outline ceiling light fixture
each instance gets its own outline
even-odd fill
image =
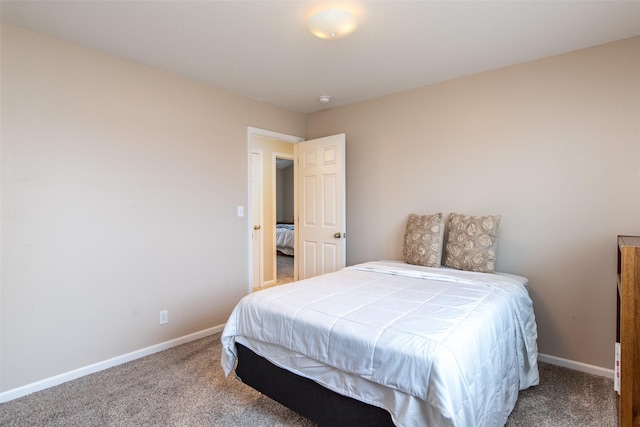
[[[318,96],[318,100],[320,103],[325,104],[330,102],[331,98],[329,95],[320,95],[322,96]]]
[[[344,37],[352,33],[358,27],[358,18],[351,13],[344,10],[336,9],[329,9],[315,13],[308,19],[307,24],[309,31],[316,36],[323,39],[336,39]]]

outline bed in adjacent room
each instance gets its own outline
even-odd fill
[[[434,267],[398,261],[375,261],[351,266],[336,272],[256,292],[243,298],[232,312],[222,335],[222,365],[227,375],[234,371],[241,380],[320,425],[433,426],[504,426],[520,391],[538,383],[536,323],[526,279],[516,275],[440,267],[441,246],[429,245],[437,253],[416,249],[416,229],[411,217],[405,238],[405,259],[413,260],[412,254],[437,260]],[[441,245],[442,231],[436,229],[432,218],[419,217],[420,230],[436,230],[435,240]],[[488,255],[481,263],[493,267],[493,259]],[[471,258],[446,259],[452,265]],[[455,238],[455,223],[451,223],[451,237]],[[453,249],[446,257],[457,255]]]
[[[293,224],[285,223],[277,223],[276,226],[276,249],[283,254],[293,256],[294,254],[295,231]]]

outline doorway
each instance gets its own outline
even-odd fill
[[[295,281],[295,240],[296,242],[294,214],[295,210],[294,169],[294,158],[293,154],[274,153],[274,169],[275,173],[274,178],[276,218],[276,279],[276,284],[279,285]]]
[[[296,202],[294,189],[289,190],[289,186],[295,186],[294,146],[304,139],[302,138],[249,127],[248,131],[249,157],[249,195],[248,200],[251,205],[247,211],[251,214],[248,220],[250,240],[249,261],[250,277],[254,278],[250,286],[250,292],[279,284],[278,272],[289,272],[293,280],[297,279],[297,269],[293,252],[285,257],[279,257],[276,243],[278,223],[295,229]],[[258,181],[253,178],[252,174],[261,169],[262,183],[260,189],[254,189],[252,184]],[[254,166],[255,157],[250,153],[262,152],[262,168]],[[291,175],[291,180],[278,182],[278,176],[282,178]],[[262,193],[262,198],[254,197],[255,193]]]
[[[345,180],[346,174],[345,151],[345,133],[306,141],[302,138],[248,127],[248,153],[262,149],[265,159],[273,159],[264,163],[264,182],[269,181],[269,185],[263,185],[263,204],[261,224],[250,205],[249,232],[249,277],[253,275],[255,256],[263,261],[261,265],[262,281],[256,286],[250,286],[249,292],[277,284],[276,211],[275,179],[276,160],[283,153],[294,160],[293,172],[294,202],[294,281],[342,269],[346,264],[346,229]],[[262,242],[257,251],[253,246],[253,229],[262,230]],[[249,204],[253,201],[251,185],[249,185]],[[253,169],[251,165],[252,159],[250,155],[249,160],[250,176]],[[249,183],[254,182],[249,175]]]

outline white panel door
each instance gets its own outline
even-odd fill
[[[346,209],[345,196],[346,192],[345,141],[345,133],[318,139],[300,142],[297,147],[298,163],[298,202],[297,247],[299,251],[296,260],[298,264],[298,276],[300,280],[339,270],[346,265]]]
[[[252,283],[253,288],[257,288],[262,286],[264,282],[263,275],[263,265],[264,259],[262,235],[263,190],[262,192],[263,180],[263,153],[257,150],[251,152],[251,184],[252,206],[251,221],[252,219],[252,270],[253,274]]]

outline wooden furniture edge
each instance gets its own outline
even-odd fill
[[[619,275],[618,284],[618,326],[620,345],[620,376],[619,427],[640,427],[640,370],[640,236],[621,236],[618,239],[618,271]]]

